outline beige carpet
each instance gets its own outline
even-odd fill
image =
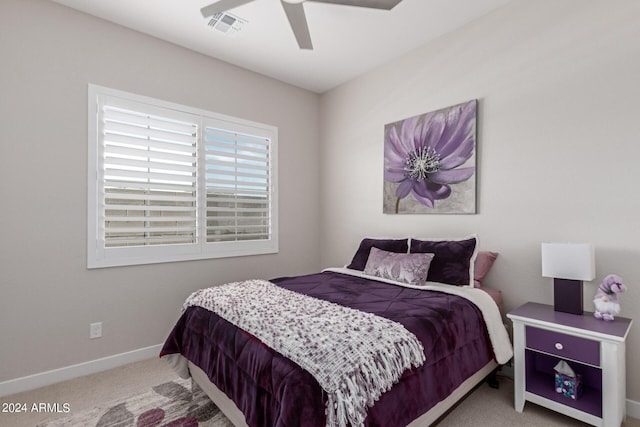
[[[480,385],[475,391],[470,394],[442,420],[436,425],[440,427],[477,426],[508,427],[512,426],[535,427],[588,426],[590,425],[526,401],[523,413],[517,413],[513,407],[514,397],[513,381],[509,378],[499,376],[500,386],[498,390],[492,389],[485,383]],[[640,427],[640,420],[629,418],[621,425],[625,427]]]
[[[152,387],[165,382],[174,380],[178,377],[163,361],[154,358],[95,374],[56,384],[31,391],[0,398],[0,402],[26,403],[29,408],[34,403],[68,403],[70,407],[70,414],[46,413],[31,412],[16,414],[0,413],[0,426],[19,427],[34,427],[40,422],[74,414],[84,410],[94,408],[105,402],[145,393]]]
[[[0,413],[0,427],[33,427],[44,422],[81,415],[93,411],[104,415],[104,409],[113,407],[114,403],[147,393],[153,388],[166,383],[180,381],[167,365],[158,359],[151,359],[111,370],[0,399],[0,405],[5,402],[25,403],[30,409],[33,403],[59,404],[62,409],[64,404],[68,404],[69,409],[68,413],[46,413],[30,412],[18,414]],[[471,426],[522,426],[526,427],[585,426],[586,424],[530,403],[526,403],[524,412],[520,414],[513,409],[513,383],[509,378],[500,377],[500,390],[490,389],[486,384],[482,384],[454,409],[438,422],[438,427]],[[640,421],[628,418],[623,427],[640,427]],[[220,418],[200,425],[217,426]]]

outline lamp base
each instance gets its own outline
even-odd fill
[[[556,311],[579,315],[583,315],[583,282],[579,280],[562,279],[556,278],[554,280],[554,310]]]

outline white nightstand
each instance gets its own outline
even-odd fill
[[[525,400],[540,405],[596,426],[619,427],[625,417],[626,392],[625,341],[633,320],[619,317],[612,321],[604,321],[593,318],[593,313],[585,312],[582,316],[554,311],[553,306],[535,303],[527,303],[506,314],[513,321],[515,371],[514,375],[516,411],[523,412]],[[554,381],[555,377],[554,366],[561,360],[567,361],[575,372],[582,375],[583,393],[578,399],[574,400],[556,392]]]

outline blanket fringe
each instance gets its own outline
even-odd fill
[[[327,427],[363,426],[367,413],[366,408],[373,406],[383,393],[387,391],[396,383],[407,369],[420,366],[425,360],[422,346],[417,342],[415,343],[395,343],[394,347],[384,352],[378,352],[374,357],[376,365],[362,365],[344,378],[338,389],[328,395],[327,412]]]

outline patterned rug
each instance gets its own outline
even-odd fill
[[[89,427],[234,427],[231,423],[211,401],[205,393],[194,383],[190,380],[179,379],[153,387],[151,391],[130,398],[107,403],[98,407],[38,425],[38,427],[74,427],[78,426]]]

